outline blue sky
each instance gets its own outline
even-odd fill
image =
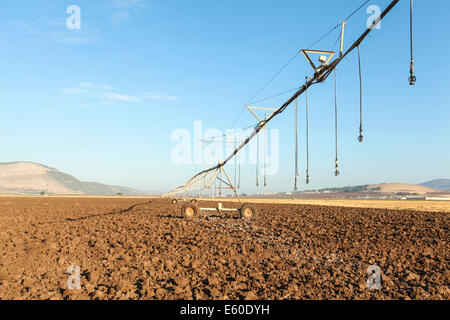
[[[84,180],[131,186],[143,190],[164,191],[181,185],[195,173],[195,165],[175,165],[171,160],[171,151],[175,144],[170,138],[174,130],[181,128],[193,131],[194,121],[202,121],[205,128],[229,129],[246,102],[295,52],[309,45],[362,4],[361,0],[332,1],[272,0],[219,1],[85,0],[33,1],[17,0],[3,3],[0,13],[0,103],[1,161],[33,161],[54,167]],[[409,66],[409,1],[402,0],[362,46],[366,143],[357,143],[359,120],[359,96],[357,58],[354,51],[340,66],[338,72],[341,177],[334,177],[334,148],[333,79],[310,90],[310,139],[311,185],[304,185],[305,160],[304,145],[304,98],[300,98],[300,189],[386,182],[420,183],[435,178],[450,178],[450,116],[449,67],[444,59],[450,47],[448,39],[450,3],[443,0],[415,1],[415,51],[417,86],[408,86]],[[280,136],[280,172],[270,178],[268,187],[259,191],[287,191],[292,189],[294,154],[293,108],[271,123],[271,129],[278,129]],[[299,56],[257,98],[263,98],[301,85],[311,70],[303,57]],[[364,8],[348,22],[345,40],[346,47],[364,31],[369,15]],[[70,30],[66,28],[67,7],[74,4],[81,8],[81,30]],[[243,191],[256,192],[254,166],[244,165],[242,169]],[[330,50],[339,34],[337,30],[314,48]],[[244,112],[236,125],[237,129],[255,123],[249,112]],[[265,107],[278,107],[289,95],[264,102]],[[370,2],[384,9],[390,1],[380,0]]]

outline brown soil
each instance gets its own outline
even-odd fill
[[[180,212],[182,204],[173,205],[159,199],[41,198],[0,198],[0,299],[371,299],[449,299],[449,213],[293,205],[256,204],[260,214],[250,222],[237,219],[229,214],[203,215],[192,221],[182,219]],[[382,290],[368,290],[366,283],[368,276],[367,269],[371,264],[381,267]],[[69,275],[65,273],[72,264],[81,267],[81,290],[68,290],[66,284]],[[228,202],[226,206],[238,206]]]

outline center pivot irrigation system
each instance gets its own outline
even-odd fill
[[[308,98],[307,91],[312,85],[324,82],[334,71],[335,114],[336,144],[335,175],[339,175],[338,155],[337,114],[337,67],[344,58],[357,48],[358,54],[360,93],[360,123],[358,140],[362,143],[364,139],[363,135],[362,102],[362,81],[360,45],[374,28],[378,25],[400,0],[394,0],[353,44],[344,53],[343,49],[345,28],[348,20],[371,0],[367,0],[348,17],[310,47],[313,46],[334,30],[341,26],[339,56],[332,61],[336,52],[328,51],[304,49],[299,51],[294,57],[302,53],[313,69],[315,74],[306,77],[306,82],[283,104],[278,108],[267,108],[245,105],[246,109],[256,118],[258,122],[250,136],[242,138],[225,135],[226,143],[234,143],[234,150],[225,160],[221,160],[213,167],[198,173],[183,186],[162,196],[174,204],[181,200],[186,202],[182,208],[182,216],[189,219],[196,217],[200,211],[219,212],[239,212],[242,219],[250,219],[256,215],[256,210],[252,205],[242,203],[236,188],[236,182],[237,172],[239,172],[239,186],[240,184],[240,165],[237,171],[236,159],[240,151],[255,137],[259,138],[258,134],[262,131],[266,133],[267,124],[277,116],[285,111],[288,106],[295,102],[295,127],[296,133],[295,140],[295,175],[294,190],[297,191],[298,167],[298,136],[297,132],[298,126],[297,122],[298,110],[298,97],[305,92],[306,108],[306,153],[307,157],[306,184],[310,183],[309,160],[308,115]],[[219,197],[223,189],[232,190],[241,207],[237,209],[225,209],[220,202],[216,208],[199,208],[199,202],[206,197],[214,197],[219,189]],[[413,0],[410,0],[410,30],[411,58],[409,84],[415,86],[416,78],[414,72],[413,47]],[[224,166],[234,158],[235,178],[234,184]],[[319,66],[314,63],[310,55],[319,55]],[[261,110],[265,112],[271,112],[263,117],[258,116],[257,112]],[[273,80],[287,65],[286,64],[269,82]],[[257,166],[257,186],[259,185],[258,176],[258,163]],[[264,176],[264,185],[268,184]],[[210,142],[204,140],[200,143]],[[294,59],[292,57],[288,64]]]

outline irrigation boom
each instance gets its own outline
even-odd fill
[[[239,146],[235,148],[234,152],[228,156],[225,160],[221,161],[215,166],[200,172],[193,177],[184,185],[163,196],[165,197],[169,197],[185,190],[200,179],[212,172],[223,171],[225,165],[239,153],[260,131],[264,129],[269,122],[278,115],[285,111],[285,109],[301,95],[311,86],[325,81],[328,77],[345,57],[360,45],[369,34],[378,24],[393,8],[400,0],[393,0],[389,5],[371,25],[351,46],[345,53],[343,53],[337,58],[316,71],[313,77],[307,77],[306,83],[300,87],[298,91],[282,105],[269,116],[256,125],[251,135],[242,142]],[[205,182],[205,188],[209,187],[213,179],[218,179],[233,188],[237,197],[239,198],[235,189],[229,179],[229,183],[221,179],[217,174],[211,176],[207,186]],[[228,176],[225,171],[226,178],[229,178]]]

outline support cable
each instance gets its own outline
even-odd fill
[[[369,0],[366,1],[352,13],[345,19],[343,20],[346,21],[348,20],[361,9],[369,2],[371,1]]]
[[[260,90],[258,90],[246,104],[251,104],[254,99],[273,81],[291,62],[302,52],[298,51],[279,69],[267,82],[266,82]]]
[[[288,66],[301,52],[302,51],[297,51],[277,72],[253,95],[248,101],[246,105],[253,103],[253,101],[270,83]],[[233,130],[239,120],[244,110],[246,109],[244,105],[241,110],[241,111],[238,116],[235,120],[233,124],[232,128]]]
[[[321,41],[325,38],[335,30],[342,25],[340,23],[334,27],[329,31],[326,33],[311,45],[308,47],[306,48],[309,49],[310,49],[315,45]],[[346,18],[342,21],[347,21],[360,10],[369,2],[371,1],[369,0],[367,0],[362,4]]]
[[[251,104],[254,104],[266,101],[280,96],[285,94],[290,93],[299,89],[299,87],[297,87],[295,88],[281,92],[280,93],[269,96],[256,101],[252,101]]]

